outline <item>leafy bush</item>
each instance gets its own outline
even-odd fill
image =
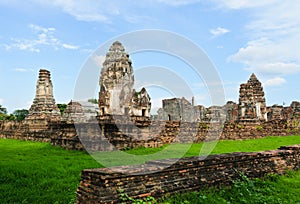
[[[159,202],[166,203],[172,203],[195,204],[199,203],[208,204],[212,203],[229,204],[234,203],[241,204],[239,203],[250,204],[273,203],[300,203],[300,199],[299,195],[300,191],[300,171],[296,172],[290,171],[284,176],[280,176],[273,174],[267,176],[263,179],[250,179],[241,173],[240,179],[233,181],[233,185],[229,187],[214,188],[201,190],[198,192],[194,192],[182,194],[178,194],[162,200]]]
[[[257,129],[255,130],[262,131],[263,129],[263,127],[259,125],[258,125],[254,127]]]

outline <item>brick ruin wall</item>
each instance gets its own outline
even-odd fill
[[[133,198],[142,198],[147,196],[151,196],[158,198],[168,195],[191,191],[197,191],[203,187],[212,186],[228,185],[234,180],[239,179],[241,172],[251,178],[259,178],[271,173],[282,174],[289,170],[297,170],[300,166],[300,145],[282,147],[277,150],[253,153],[236,153],[215,155],[211,155],[206,158],[197,157],[187,158],[183,158],[176,162],[172,159],[156,161],[150,161],[143,165],[115,167],[98,169],[91,169],[83,170],[80,185],[77,190],[76,203],[120,203],[120,190],[125,194]],[[147,173],[147,171],[153,171],[158,170],[154,173]]]
[[[159,147],[165,144],[174,143],[188,143],[212,140],[229,140],[250,139],[259,138],[267,136],[280,136],[300,134],[300,129],[298,121],[275,120],[267,122],[255,123],[243,122],[237,123],[226,123],[222,124],[216,123],[209,123],[197,122],[193,123],[176,121],[139,121],[139,123],[123,123],[120,121],[100,123],[94,122],[89,123],[71,124],[64,122],[56,122],[48,123],[42,121],[36,124],[28,124],[23,122],[7,121],[0,121],[0,138],[6,138],[37,141],[49,142],[53,145],[61,146],[67,149],[85,150],[80,141],[78,135],[88,150],[103,151],[108,151],[116,149],[126,149],[138,147]]]

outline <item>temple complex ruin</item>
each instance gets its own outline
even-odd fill
[[[28,115],[24,121],[0,121],[0,138],[49,142],[53,145],[68,149],[89,151],[93,152],[121,150],[144,147],[154,148],[173,143],[195,143],[216,140],[232,140],[255,139],[273,135],[279,136],[300,135],[300,102],[293,101],[290,106],[276,105],[267,107],[261,83],[253,73],[247,82],[240,85],[239,98],[239,103],[231,101],[222,106],[212,106],[207,108],[201,105],[196,105],[193,97],[190,101],[183,97],[181,98],[164,99],[158,113],[157,120],[150,120],[150,114],[151,104],[150,97],[145,88],[137,92],[134,88],[134,77],[132,65],[128,55],[120,42],[115,41],[109,49],[101,70],[99,99],[98,104],[83,102],[70,101],[62,116],[54,98],[50,72],[44,69],[40,69],[36,89],[36,93]],[[127,194],[139,198],[147,196],[161,196],[202,187],[204,185],[227,184],[234,178],[240,178],[240,171],[253,177],[258,177],[272,173],[283,173],[288,169],[294,169],[299,167],[299,157],[300,145],[283,147],[277,150],[255,153],[239,153],[215,155],[210,155],[206,158],[198,157],[152,161],[136,166],[121,166],[109,168],[84,170],[76,198],[76,203],[87,203],[104,202],[111,203],[120,201],[120,188]],[[152,174],[143,175],[142,171],[157,171]],[[158,164],[163,166],[168,168],[163,170]],[[123,174],[128,171],[131,175]]]
[[[125,149],[139,147],[156,147],[172,143],[189,143],[212,140],[216,139],[215,135],[219,135],[221,139],[246,139],[263,137],[271,135],[294,135],[300,133],[300,102],[293,101],[290,106],[276,105],[267,107],[263,88],[261,83],[253,73],[247,82],[240,85],[239,98],[239,103],[231,101],[222,106],[205,107],[194,103],[194,97],[190,100],[183,97],[162,100],[162,107],[158,111],[157,117],[150,117],[151,102],[150,97],[145,88],[137,92],[134,88],[134,77],[132,64],[128,54],[120,42],[116,41],[112,44],[107,53],[103,65],[99,82],[100,87],[98,105],[87,101],[71,101],[68,105],[62,116],[55,102],[53,94],[53,86],[51,81],[50,72],[44,69],[40,69],[36,89],[36,93],[28,115],[24,121],[0,121],[0,137],[39,141],[46,141],[70,149],[77,149],[84,150],[84,146],[81,142],[86,140],[88,148],[94,151],[110,151],[114,149]],[[208,129],[211,137],[207,138]],[[78,139],[83,136],[83,140]]]
[[[264,97],[264,92],[261,83],[253,73],[247,82],[240,85],[239,103],[237,104],[231,101],[227,102],[224,106],[213,106],[206,108],[200,105],[194,105],[194,98],[192,98],[192,103],[191,103],[183,97],[183,98],[164,99],[162,102],[162,109],[159,110],[158,115],[158,119],[161,120],[187,121],[192,122],[200,121],[207,122],[212,122],[225,121],[236,122],[241,121],[248,122],[267,121],[267,114],[266,101]],[[277,119],[282,118],[277,116],[276,117],[276,113],[275,107],[269,107],[269,112],[274,112],[273,119]],[[269,113],[270,118],[272,120],[271,113]]]
[[[73,101],[69,103],[62,118],[53,96],[53,88],[49,70],[41,69],[39,73],[39,77],[36,88],[36,95],[32,105],[26,118],[26,122],[31,124],[40,123],[31,121],[48,121],[57,122],[61,121],[70,123],[74,122],[74,117],[79,122],[87,122],[93,117],[97,115],[100,122],[109,116],[122,116],[150,118],[151,98],[144,87],[139,91],[134,90],[134,73],[131,61],[122,44],[118,40],[112,44],[107,53],[102,68],[99,83],[100,87],[97,112],[90,112],[95,109],[94,107],[88,108],[86,104],[82,106],[80,103]],[[284,107],[280,105],[274,105],[267,108],[262,85],[253,72],[247,82],[240,85],[239,100],[238,104],[232,101],[227,102],[224,106],[212,106],[207,108],[201,105],[195,105],[194,100],[194,96],[190,101],[185,98],[174,98],[162,100],[162,107],[158,111],[158,116],[155,118],[159,121],[205,122],[215,122],[226,121],[231,123],[246,122],[259,122],[277,120],[291,120],[300,118],[300,103],[295,101],[288,107]],[[85,113],[90,110],[89,114]]]
[[[39,76],[36,87],[36,94],[32,104],[29,110],[29,115],[25,118],[25,122],[32,125],[37,124],[37,125],[42,124],[44,124],[50,122],[59,122],[61,119],[61,115],[58,107],[53,96],[53,87],[51,79],[51,75],[49,71],[42,68],[39,72]]]
[[[99,107],[100,111],[99,116],[112,115],[120,115],[137,116],[150,117],[150,112],[151,106],[150,97],[147,92],[145,88],[138,92],[133,89],[134,83],[134,76],[133,72],[132,63],[129,58],[129,54],[125,52],[125,49],[119,41],[117,41],[112,44],[107,53],[103,65],[101,72],[100,82],[99,103]]]

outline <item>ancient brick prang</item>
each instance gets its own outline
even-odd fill
[[[134,84],[134,78],[132,64],[129,58],[129,54],[126,53],[124,48],[120,42],[116,41],[112,45],[106,55],[101,72],[100,83],[99,102],[100,116],[111,115],[122,115],[137,116],[141,116],[150,117],[150,109],[151,107],[150,98],[145,88],[143,88],[140,92],[136,92],[133,88]]]
[[[61,120],[61,117],[59,109],[55,102],[55,100],[53,96],[53,87],[51,79],[50,71],[43,69],[42,68],[39,72],[39,76],[36,87],[36,95],[31,106],[29,110],[29,113],[25,120],[26,123],[32,125],[36,124],[42,126],[51,121],[53,122],[57,122]]]
[[[264,96],[264,92],[261,83],[257,78],[254,73],[253,73],[247,83],[241,84],[240,86],[239,107],[239,115],[238,119],[241,120],[248,121],[259,120],[263,121],[267,120],[266,102]]]

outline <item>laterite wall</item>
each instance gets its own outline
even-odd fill
[[[236,153],[215,155],[211,155],[206,158],[199,157],[185,158],[181,159],[177,162],[173,159],[157,161],[150,161],[143,165],[93,169],[83,170],[80,185],[77,190],[76,203],[119,203],[119,190],[122,190],[131,197],[136,198],[141,198],[147,196],[151,196],[158,198],[168,194],[191,191],[196,191],[206,186],[214,186],[230,184],[232,180],[239,178],[241,172],[250,177],[258,178],[271,173],[281,174],[289,170],[294,170],[299,169],[300,163],[300,145],[282,147],[277,150],[254,153]],[[156,170],[156,173],[148,173]]]

